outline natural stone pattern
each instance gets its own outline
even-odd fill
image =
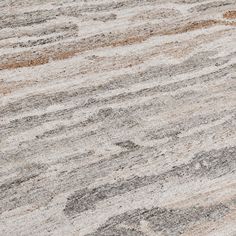
[[[236,18],[236,0],[230,0],[79,0],[1,0],[0,5],[0,236],[179,236],[236,236]]]

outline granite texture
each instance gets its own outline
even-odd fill
[[[0,0],[0,236],[192,236],[236,236],[236,0],[26,0]]]

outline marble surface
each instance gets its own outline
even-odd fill
[[[236,40],[236,0],[25,0],[0,0],[0,236],[179,236],[236,236]]]

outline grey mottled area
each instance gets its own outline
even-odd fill
[[[114,0],[1,0],[0,5],[0,236],[199,236],[236,236],[236,0]]]

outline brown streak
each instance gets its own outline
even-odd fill
[[[7,83],[1,82],[0,85],[0,95],[6,95],[12,93],[12,91],[14,91],[18,89],[23,88],[30,85],[34,84],[36,82],[30,81],[24,81],[26,82],[22,81],[24,82],[13,82]]]
[[[223,15],[224,18],[229,19],[235,19],[236,17],[236,10],[232,10],[232,11],[225,12]]]
[[[132,44],[136,43],[140,43],[148,39],[149,37],[157,35],[171,35],[176,34],[183,33],[199,29],[207,28],[216,25],[228,25],[235,26],[236,22],[231,22],[216,20],[204,20],[206,21],[195,22],[191,22],[183,26],[168,30],[159,31],[155,29],[151,32],[145,32],[140,36],[131,36],[127,38],[119,39],[115,39],[107,43],[103,42],[93,45],[93,47],[86,48],[82,48],[78,46],[74,48],[70,48],[67,52],[62,52],[52,51],[51,53],[43,52],[36,59],[32,58],[32,54],[27,55],[23,55],[26,59],[19,62],[13,59],[9,59],[9,61],[5,63],[0,64],[0,70],[7,69],[13,69],[23,67],[27,67],[45,64],[51,60],[49,59],[56,60],[61,60],[65,59],[70,58],[81,52],[102,47],[107,47],[112,46],[114,47],[119,46],[123,46]]]

